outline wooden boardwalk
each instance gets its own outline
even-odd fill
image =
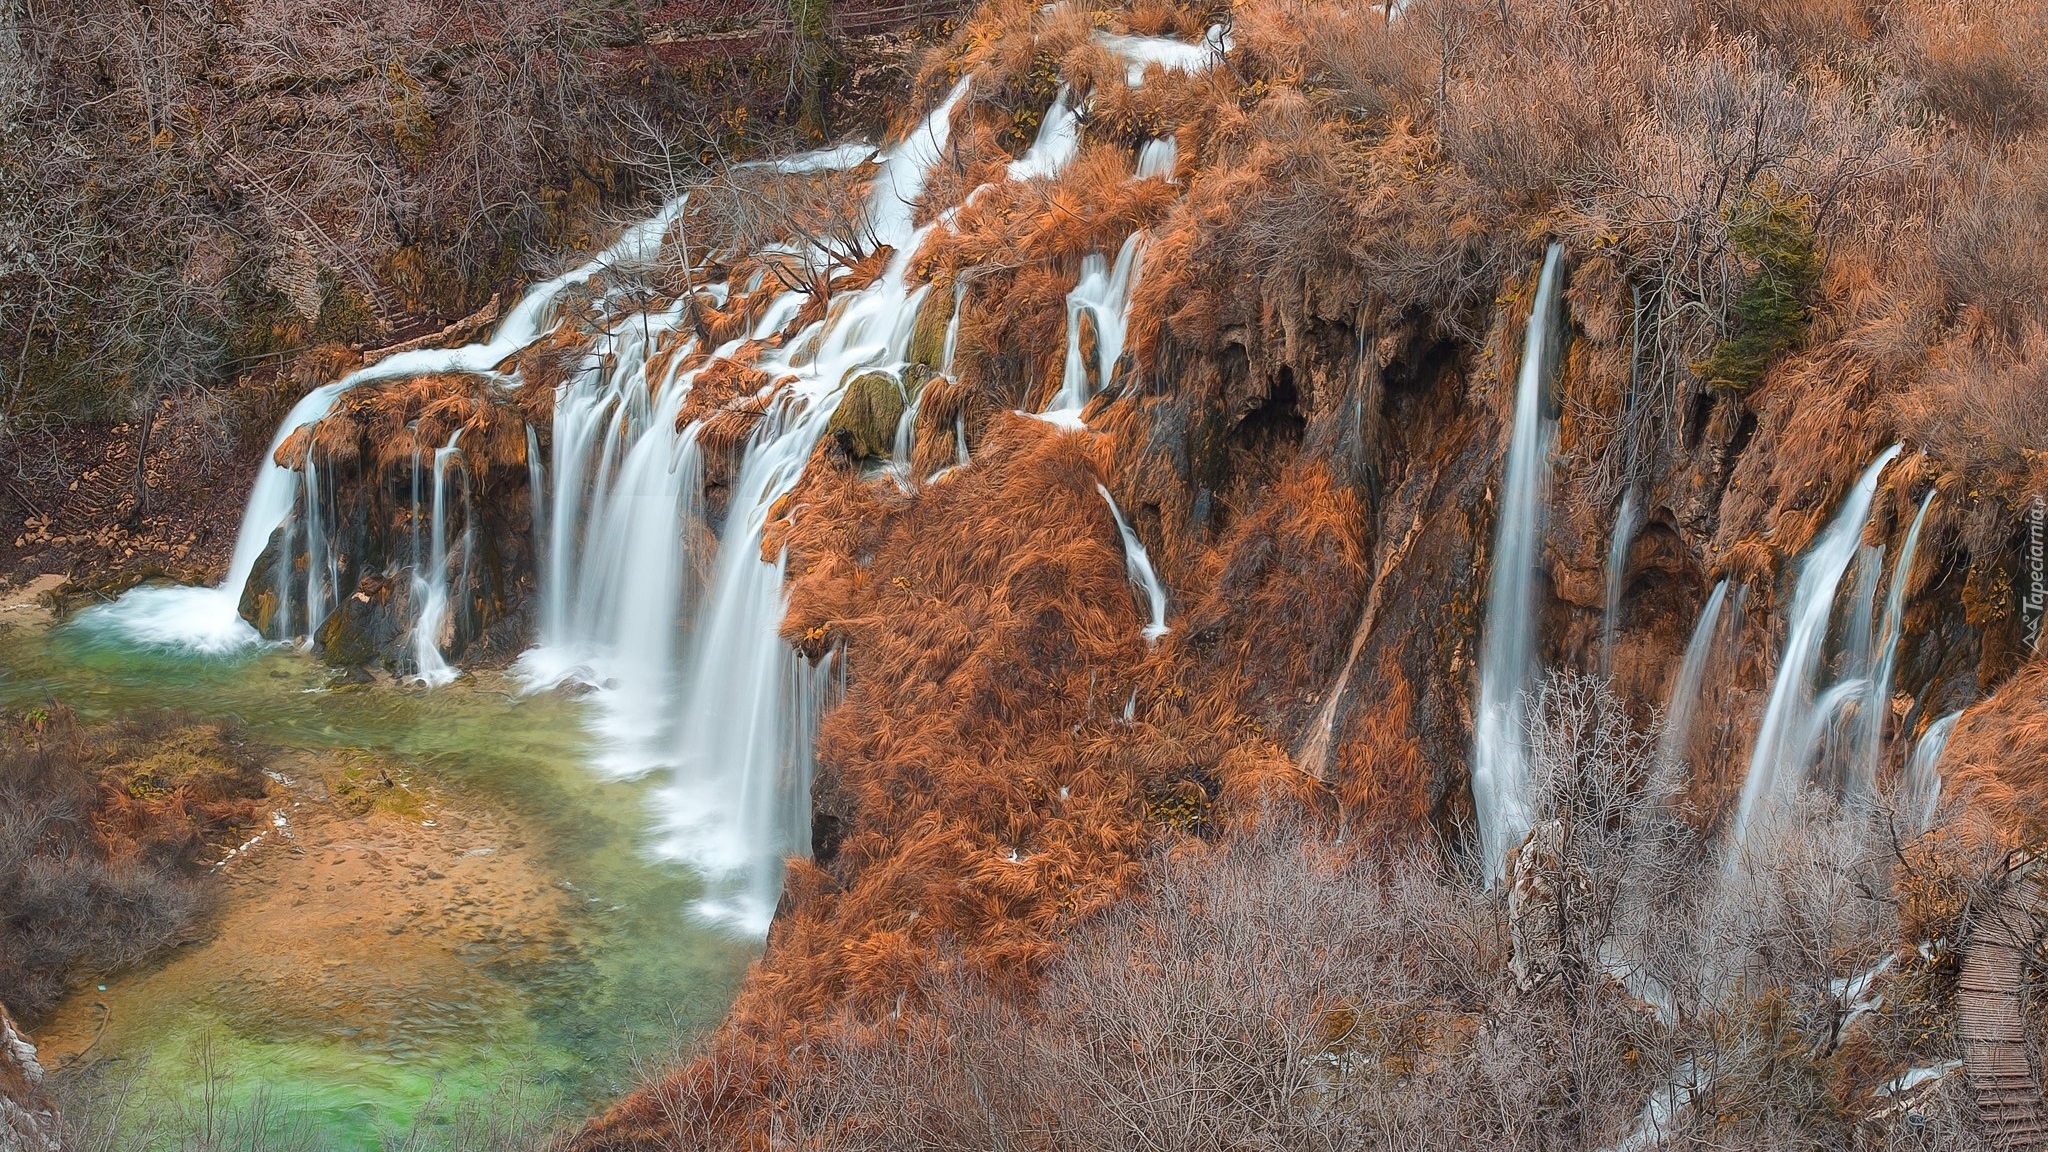
[[[2048,924],[2048,876],[2034,857],[2016,863],[1988,906],[1975,917],[1961,973],[1957,1002],[1959,1035],[1968,1082],[1977,1101],[1985,1131],[1995,1149],[2032,1152],[2048,1146],[2048,1110],[2044,1110],[2043,1092],[2027,1054],[2022,983],[2027,957],[2039,947]]]

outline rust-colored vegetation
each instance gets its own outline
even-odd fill
[[[2017,588],[2024,508],[2048,490],[2048,197],[2047,10],[1967,0],[1909,0],[1884,15],[1829,0],[1612,8],[1415,0],[1400,12],[1328,0],[1249,0],[1230,9],[1229,59],[1192,74],[1153,68],[1135,90],[1097,32],[1198,36],[1226,12],[1202,3],[1060,4],[991,0],[920,65],[917,109],[973,78],[913,217],[931,229],[910,265],[924,296],[904,373],[859,377],[761,545],[787,564],[785,640],[845,686],[821,722],[811,859],[794,861],[767,953],[707,1050],[588,1129],[580,1148],[771,1147],[852,1058],[942,1049],[963,1022],[1067,1021],[1073,974],[1102,959],[1063,951],[1071,941],[1147,937],[1130,902],[1189,860],[1222,860],[1277,825],[1360,845],[1303,866],[1326,877],[1388,864],[1457,879],[1474,669],[1497,480],[1538,260],[1550,241],[1566,249],[1568,350],[1550,393],[1560,419],[1540,627],[1546,665],[1610,671],[1616,713],[1654,718],[1706,591],[1723,576],[1749,589],[1684,750],[1694,772],[1668,814],[1696,863],[1740,779],[1792,566],[1867,462],[1894,440],[1908,448],[1884,476],[1869,538],[1894,549],[1926,493],[1937,495],[1909,586],[1898,688],[1923,702],[1888,720],[1887,781],[1936,700],[1975,701],[1946,760],[1953,830],[1856,874],[1897,866],[1899,932],[1951,932],[1989,852],[2038,839],[2047,780],[2033,779],[2043,671],[2025,647]],[[761,420],[793,397],[760,363],[879,275],[892,254],[859,227],[866,167],[835,175],[738,174],[693,204],[668,237],[650,298],[687,318],[649,360],[650,385],[694,372],[677,427],[697,426],[710,490],[725,487]],[[278,451],[279,461],[348,456],[387,472],[448,441],[510,470],[605,321],[592,306],[518,361],[526,388],[449,376],[363,386]],[[1759,994],[1728,1027],[1756,1052],[1807,1053],[1728,1081],[1730,1123],[1844,1124],[1888,1057],[1940,1047],[1930,1035],[1809,1044],[1824,1010],[1790,983]],[[1317,1004],[1333,1033],[1399,1037],[1418,1084],[1465,1059],[1512,951],[1490,898],[1462,897],[1452,914],[1485,977],[1444,981],[1413,1020],[1361,1020],[1358,1003]],[[1045,409],[1063,373],[1068,297],[1088,256],[1110,257],[1137,231],[1145,243],[1123,359],[1101,371],[1079,432],[1015,414]],[[1062,85],[1084,120],[1080,152],[1056,175],[1006,180]],[[1164,579],[1170,631],[1154,645],[1104,490],[1115,499]],[[1624,492],[1642,500],[1641,536],[1622,555],[1619,643],[1601,649],[1608,535]],[[916,402],[908,468],[878,476],[895,416]],[[1822,874],[1825,845],[1805,844],[1768,882],[1792,889]],[[1179,155],[1170,178],[1134,178],[1139,149],[1170,137]],[[784,330],[749,340],[776,296],[806,297]],[[792,240],[828,255],[825,272],[758,249]],[[1599,1147],[1619,1121],[1606,1117],[1554,1146]],[[1651,768],[1633,761],[1620,790],[1642,790]],[[1629,1035],[1598,1057],[1627,1064]],[[959,299],[954,361],[941,352]]]
[[[2041,490],[2048,289],[2038,257],[2048,71],[2039,5],[2012,14],[1976,0],[1914,0],[1884,17],[1828,0],[1620,9],[1416,0],[1393,22],[1376,6],[1250,0],[1231,9],[1229,60],[1200,73],[1151,72],[1135,90],[1093,32],[1198,36],[1224,13],[1168,0],[1060,6],[993,0],[922,64],[918,108],[973,77],[915,218],[934,226],[912,266],[931,285],[910,358],[929,371],[956,287],[963,300],[954,370],[922,385],[907,484],[865,472],[843,437],[822,444],[763,547],[788,559],[787,641],[814,660],[836,660],[847,692],[822,721],[812,860],[792,861],[781,916],[728,1024],[700,1056],[587,1130],[581,1148],[771,1147],[774,1132],[813,1132],[821,1148],[864,1131],[857,1103],[816,1129],[804,1117],[860,1061],[942,1050],[972,1061],[971,1029],[1060,1020],[1062,947],[1139,891],[1148,844],[1182,832],[1234,844],[1278,809],[1361,839],[1369,856],[1457,837],[1492,488],[1537,260],[1553,239],[1567,251],[1569,352],[1554,390],[1562,428],[1547,556],[1546,663],[1596,666],[1606,535],[1622,491],[1643,493],[1643,537],[1628,554],[1616,707],[1654,717],[1700,601],[1722,575],[1751,589],[1686,752],[1702,774],[1680,790],[1684,820],[1708,829],[1735,790],[1771,664],[1759,656],[1789,568],[1868,461],[1895,439],[1909,446],[1881,489],[1871,538],[1894,544],[1926,491],[1939,493],[1909,588],[1903,691],[1969,699],[2015,668],[2016,512]],[[1948,931],[1988,844],[2031,838],[2042,787],[2006,756],[2039,718],[2036,665],[1964,719],[1950,754],[1951,804],[1987,816],[1995,835],[1909,848],[1897,878],[1905,932]],[[1061,375],[1067,297],[1088,254],[1110,255],[1136,229],[1147,238],[1125,351],[1073,433],[1009,414],[1044,407]],[[1729,1084],[1754,1120],[1788,1092],[1844,1110],[1891,1056],[1939,1042],[1900,1031]],[[1150,648],[1100,483],[1113,493],[1166,580],[1171,632]],[[1081,153],[1055,177],[1005,182],[1062,84],[1084,116]],[[1793,1044],[1818,1010],[1782,988],[1746,1005],[1736,1028],[1766,1050]],[[1470,1051],[1473,1016],[1433,1004],[1404,1058]],[[721,412],[770,382],[739,366],[708,369],[697,385]],[[1138,147],[1170,136],[1179,150],[1172,180],[1131,178]],[[1911,736],[1895,723],[1890,779]],[[1770,883],[1807,884],[1793,860]],[[976,1095],[991,1119],[1014,1103]]]
[[[69,709],[53,705],[0,716],[0,800],[9,815],[0,825],[0,1003],[33,1025],[85,971],[105,972],[138,961],[187,932],[208,906],[198,873],[244,829],[260,819],[266,782],[235,730],[164,714],[143,715],[88,729]]]

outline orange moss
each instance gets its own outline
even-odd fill
[[[485,377],[462,374],[430,375],[364,383],[341,393],[325,418],[295,431],[272,454],[279,465],[297,468],[312,454],[321,462],[356,462],[373,473],[409,468],[415,458],[455,441],[475,467],[523,468],[527,462],[529,424],[544,430],[550,425],[553,389],[510,388]]]
[[[2048,840],[2048,710],[2041,705],[2048,696],[2048,661],[2034,660],[2021,667],[1992,696],[1966,711],[1955,727],[1941,760],[1944,802],[1952,799],[1988,816],[2002,841],[2014,845]]]
[[[803,510],[770,526],[763,551],[787,553],[789,606],[782,633],[803,652],[845,660],[846,696],[823,720],[813,804],[823,829],[818,864],[794,861],[767,959],[748,982],[719,1042],[716,1064],[750,1069],[745,1084],[709,1076],[710,1060],[682,1073],[664,1089],[725,1110],[717,1138],[745,1145],[762,1131],[758,1110],[771,1107],[801,1035],[851,1036],[893,1020],[914,1028],[921,987],[954,962],[1004,995],[1021,994],[1077,920],[1130,894],[1146,843],[1163,827],[1241,826],[1275,805],[1317,807],[1322,793],[1240,707],[1248,683],[1237,674],[1208,674],[1174,636],[1148,650],[1111,512],[1096,489],[1109,464],[1101,438],[1010,415],[993,415],[976,450],[976,463],[907,494],[890,481],[866,479],[827,441],[784,506]],[[1241,595],[1268,597],[1281,612],[1287,563],[1357,564],[1354,511],[1314,468],[1284,484],[1285,500],[1303,505],[1304,528],[1255,521],[1233,537],[1236,556],[1215,559]],[[653,1100],[638,1097],[587,1133],[585,1147],[627,1146],[642,1125],[659,1125]],[[926,410],[949,416],[966,393],[938,379]]]

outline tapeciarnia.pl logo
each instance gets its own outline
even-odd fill
[[[2038,650],[2043,621],[2044,607],[2048,607],[2048,500],[2036,495],[2031,503],[2028,515],[2028,588],[2024,602],[2027,637],[2027,650],[2031,653]]]

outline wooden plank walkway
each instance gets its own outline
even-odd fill
[[[2027,957],[2039,946],[2048,923],[2048,877],[2033,857],[2016,864],[1989,905],[1975,919],[1961,973],[1957,1000],[1958,1026],[1966,1073],[1992,1146],[2005,1152],[2033,1152],[2048,1146],[2048,1109],[2044,1109],[2043,1093],[2027,1055],[2022,982]]]

